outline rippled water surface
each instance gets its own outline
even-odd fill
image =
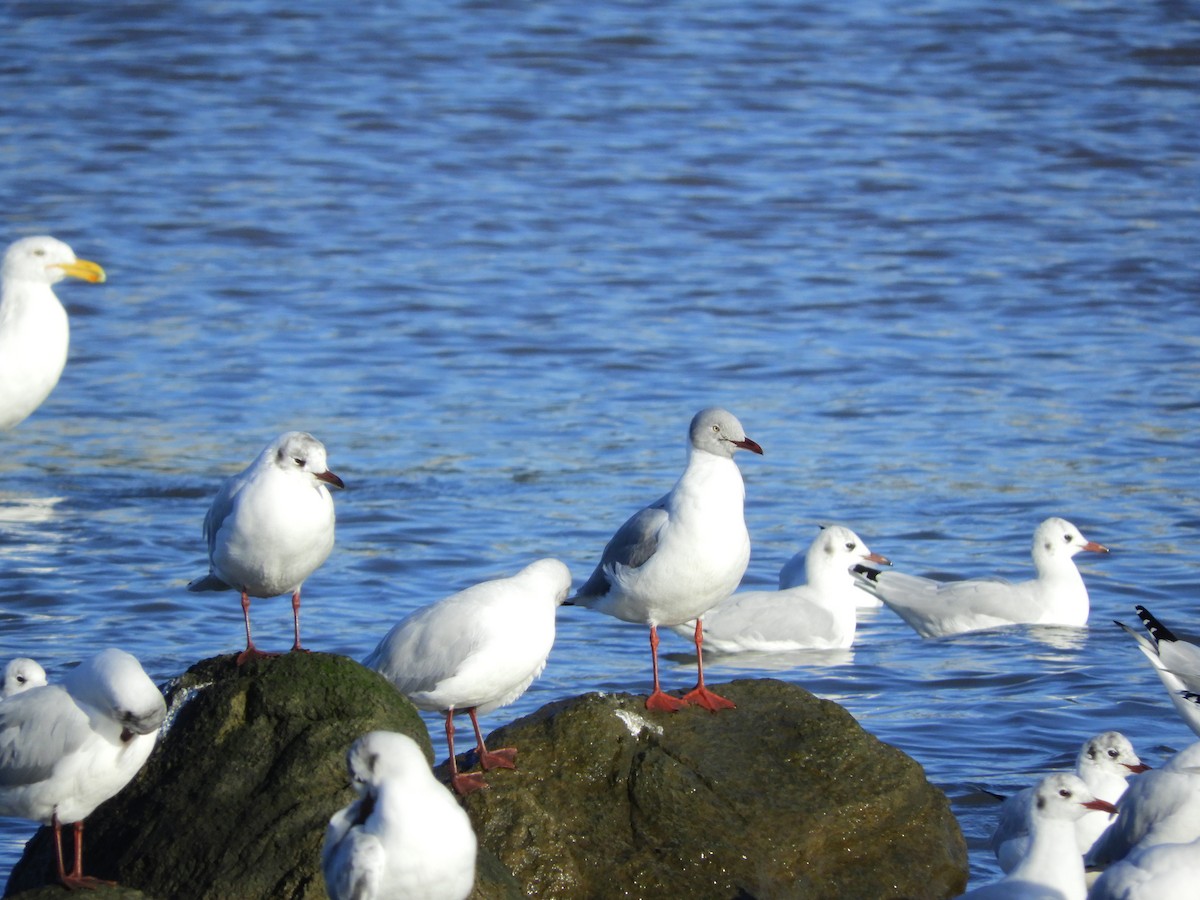
[[[821,521],[844,521],[907,572],[1026,576],[1031,531],[1045,515],[1062,514],[1114,552],[1082,560],[1094,611],[1087,631],[1021,629],[924,642],[888,610],[866,614],[853,652],[710,662],[712,680],[763,675],[794,681],[849,708],[865,728],[913,755],[951,798],[971,848],[973,886],[998,875],[985,843],[997,810],[974,785],[1006,791],[1070,763],[1085,737],[1117,727],[1152,764],[1192,740],[1132,642],[1110,623],[1142,601],[1167,621],[1200,633],[1200,514],[1195,493],[1200,281],[1200,12],[1190,2],[884,3],[489,4],[67,3],[28,0],[0,6],[0,242],[49,231],[108,268],[108,284],[60,287],[73,321],[71,363],[49,402],[0,440],[0,657],[35,655],[56,678],[81,657],[113,643],[134,652],[157,680],[240,645],[240,611],[234,594],[188,595],[184,585],[206,568],[200,523],[216,487],[280,431],[301,427],[323,439],[343,479],[335,554],[307,583],[304,628],[312,647],[362,657],[406,610],[544,555],[560,556],[582,581],[611,533],[633,509],[667,491],[683,465],[686,423],[701,405],[733,409],[766,456],[741,459],[754,552],[745,583],[766,586]],[[649,678],[645,629],[568,607],[544,678],[488,727],[562,696],[595,689],[645,691]],[[256,637],[268,648],[290,641],[287,602],[256,603]],[[0,874],[10,869],[33,825],[0,822]],[[686,642],[667,636],[669,685],[691,684]]]

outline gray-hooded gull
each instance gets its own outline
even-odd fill
[[[649,625],[654,687],[645,704],[651,711],[674,711],[693,703],[714,712],[734,705],[706,688],[703,673],[701,616],[735,591],[747,567],[750,554],[750,541],[744,518],[744,482],[732,456],[740,449],[762,455],[762,447],[746,436],[743,426],[732,413],[716,407],[700,410],[690,422],[687,465],[671,491],[627,520],[610,539],[593,574],[570,602],[588,607],[628,622]],[[658,670],[658,625],[678,625],[696,619],[693,636],[697,652],[697,686],[680,700],[661,691]]]

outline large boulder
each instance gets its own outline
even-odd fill
[[[647,714],[642,696],[592,694],[555,703],[494,733],[488,747],[517,746],[518,770],[489,772],[490,789],[472,794],[466,804],[482,844],[497,855],[531,897],[854,898],[949,898],[963,892],[968,876],[966,845],[944,794],[929,783],[917,762],[862,730],[847,711],[792,685],[769,679],[722,684],[716,691],[737,703],[737,710],[712,714],[694,707],[675,714]]]
[[[318,858],[329,815],[352,798],[345,766],[346,748],[360,733],[379,728],[405,732],[433,755],[428,733],[414,708],[377,674],[344,657],[315,653],[291,653],[237,667],[231,655],[200,662],[169,686],[170,728],[143,770],[128,788],[85,819],[84,873],[121,882],[160,899],[192,897],[231,898],[242,897],[325,898]],[[6,896],[54,880],[50,829],[42,828],[9,878]]]
[[[719,687],[739,708],[715,715],[694,708],[670,715],[647,714],[641,697],[593,694],[553,704],[489,736],[489,747],[517,746],[519,769],[488,772],[489,788],[465,799],[481,841],[474,900],[530,897],[707,897],[934,898],[954,896],[966,884],[966,847],[943,794],[928,783],[916,762],[865,733],[842,708],[778,681],[741,681]],[[171,727],[137,780],[86,820],[85,872],[123,884],[91,895],[98,899],[324,898],[318,857],[328,817],[352,798],[343,761],[350,742],[367,731],[384,728],[409,734],[431,753],[428,732],[413,707],[380,676],[341,656],[293,653],[236,668],[230,656],[200,662],[170,687]],[[49,829],[41,829],[12,873],[5,896],[32,888],[27,899],[62,896],[60,887],[36,888],[54,879]]]

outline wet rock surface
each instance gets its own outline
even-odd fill
[[[523,897],[935,898],[956,896],[967,883],[966,847],[947,800],[912,759],[864,732],[846,711],[793,685],[773,680],[744,680],[716,687],[739,708],[714,715],[694,707],[675,714],[647,714],[642,696],[589,694],[552,704],[488,736],[489,748],[518,747],[517,769],[488,772],[489,788],[464,799],[480,840],[475,900]],[[342,656],[293,653],[235,668],[231,656],[202,661],[170,686],[171,727],[136,780],[85,822],[85,873],[122,882],[88,895],[107,898],[325,898],[318,860],[328,817],[351,799],[344,763],[346,749],[360,734],[379,728],[407,733],[431,753],[428,732],[413,707],[377,674]],[[6,894],[31,898],[63,896],[54,880],[50,830],[40,829],[11,875]]]

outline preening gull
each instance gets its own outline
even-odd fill
[[[94,283],[105,282],[105,271],[96,263],[78,258],[67,244],[50,236],[34,236],[16,241],[8,247],[0,267],[0,431],[14,427],[36,410],[56,386],[67,361],[69,338],[68,315],[52,289],[54,285],[68,276]]]
[[[707,690],[704,684],[702,651],[703,635],[699,620],[692,630],[697,652],[698,681],[696,687],[681,700],[662,692],[658,679],[658,625],[672,626],[695,620],[735,591],[749,563],[750,541],[744,518],[744,482],[732,455],[741,448],[762,455],[762,448],[747,436],[739,420],[727,410],[713,407],[699,411],[690,423],[688,460],[684,471],[669,493],[631,516],[610,539],[593,574],[570,602],[595,609],[622,620],[649,626],[654,687],[646,702],[647,710],[674,711],[692,703],[713,711],[734,706],[731,702]]]
[[[840,525],[829,525],[820,530],[805,554],[807,581],[776,591],[747,591],[736,593],[705,613],[701,622],[705,648],[723,653],[787,651],[809,649],[844,649],[852,646],[856,630],[857,597],[866,595],[856,584],[850,568],[865,562],[880,565],[891,565],[886,558],[871,551],[851,529]],[[693,635],[695,623],[671,626],[671,630],[685,637]]]
[[[860,573],[855,576],[863,588],[875,594],[923,637],[938,637],[1015,624],[1038,624],[1082,627],[1087,623],[1089,611],[1088,592],[1072,557],[1082,551],[1108,553],[1107,548],[1084,537],[1075,526],[1062,518],[1052,517],[1042,522],[1034,533],[1032,555],[1037,575],[1034,580],[1016,583],[996,578],[943,582],[893,571]]]
[[[477,842],[468,816],[451,794],[436,780],[419,746],[406,735],[376,730],[356,739],[347,755],[347,767],[359,797],[331,817],[322,852],[322,869],[330,900],[386,900],[390,898],[410,897],[425,900],[463,900],[473,891]]]
[[[67,673],[59,684],[40,686],[9,697],[0,703],[0,814],[35,820],[53,827],[59,879],[69,888],[93,885],[97,880],[82,875],[83,821],[99,804],[118,793],[134,777],[149,756],[166,715],[164,697],[132,655],[117,649],[106,649]],[[68,874],[62,854],[61,825],[74,824],[74,866]]]
[[[570,591],[571,577],[565,564],[549,557],[531,563],[514,576],[482,582],[414,611],[393,627],[363,663],[383,675],[420,710],[444,712],[453,788],[462,795],[486,786],[481,773],[459,774],[455,757],[453,715],[465,709],[472,722],[482,769],[515,768],[516,749],[487,750],[476,716],[516,701],[543,670],[554,641],[556,612]]]
[[[250,597],[265,598],[291,593],[294,623],[294,650],[300,650],[300,592],[303,582],[326,560],[334,544],[335,514],[329,487],[344,488],[343,480],[328,469],[325,445],[306,432],[286,432],[271,442],[245,470],[224,482],[205,517],[204,526],[210,561],[209,574],[188,584],[188,591],[240,590],[246,633],[246,649],[236,658],[239,666],[252,658],[272,655],[257,649],[252,641],[249,615]]]

